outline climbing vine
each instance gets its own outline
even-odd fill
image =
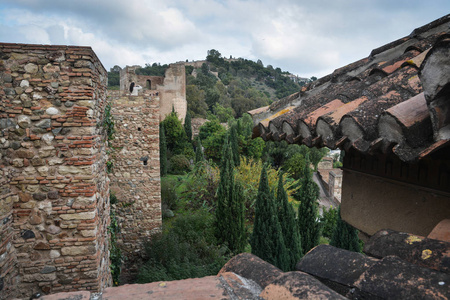
[[[103,126],[106,131],[107,135],[107,139],[108,141],[114,139],[114,135],[115,131],[114,126],[114,122],[112,118],[111,111],[111,105],[112,104],[108,103],[105,108],[104,115]]]
[[[120,249],[117,244],[118,235],[120,232],[120,228],[118,224],[115,212],[113,209],[110,209],[110,224],[108,227],[109,237],[110,237],[109,241],[110,257],[110,268],[114,286],[118,286],[120,283],[119,279],[120,275],[122,260],[122,254]],[[117,203],[117,198],[112,192],[110,195],[110,203]]]
[[[103,127],[106,132],[107,136],[108,146],[112,146],[109,143],[110,140],[114,139],[115,128],[113,127],[115,126],[111,113],[111,103],[108,103],[105,108],[104,115],[103,123]],[[113,169],[113,161],[107,161],[106,164],[106,170],[108,174],[112,173]]]

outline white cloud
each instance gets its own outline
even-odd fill
[[[187,59],[205,59],[207,49],[218,49],[225,56],[242,57],[255,60],[260,58],[265,65],[269,64],[305,77],[326,75],[335,69],[369,55],[372,49],[408,34],[415,28],[442,16],[450,7],[448,0],[436,0],[428,2],[417,0],[387,0],[371,1],[349,0],[318,0],[314,1],[298,0],[199,0],[95,0],[62,1],[58,0],[2,0],[0,7],[0,34],[2,41],[9,42],[67,44],[86,45],[91,46],[108,69],[114,65],[141,64],[157,62],[169,63]]]

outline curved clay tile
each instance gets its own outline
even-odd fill
[[[431,121],[425,98],[423,92],[410,99],[388,109],[382,114],[378,123],[378,128],[379,136],[390,142],[395,142],[399,144],[407,143],[410,147],[418,147],[432,139]]]

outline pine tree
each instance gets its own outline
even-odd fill
[[[278,217],[282,231],[283,236],[288,252],[288,268],[282,271],[290,271],[295,270],[295,266],[303,255],[301,244],[301,239],[299,233],[298,226],[295,219],[295,214],[294,209],[288,201],[288,197],[283,184],[283,175],[280,173],[277,194]]]
[[[230,142],[232,150],[233,159],[235,167],[240,165],[239,146],[238,136],[237,132],[236,125],[233,125],[230,130]]]
[[[197,145],[195,155],[195,163],[197,163],[203,161],[204,161],[204,159],[202,147],[201,141],[198,135],[197,137]]]
[[[163,125],[161,122],[160,127],[160,176],[163,176],[167,174],[168,165],[167,156],[167,147],[166,143],[165,130]]]
[[[312,176],[310,166],[309,156],[307,155],[303,174],[305,174],[301,180],[301,186],[297,193],[294,196],[300,203],[298,210],[298,227],[301,239],[301,242],[303,253],[307,253],[311,249],[319,244],[320,230],[320,224],[317,219],[317,200],[319,196],[319,189],[316,183],[312,180]]]
[[[232,253],[239,253],[244,250],[246,237],[244,222],[244,205],[241,197],[239,197],[240,187],[235,183],[234,176],[234,167],[230,144],[226,137],[223,149],[220,172],[220,180],[217,194],[218,196],[218,201],[216,211],[216,235],[218,242],[227,244]]]
[[[185,131],[187,138],[189,142],[192,142],[192,132],[191,117],[189,111],[186,114],[184,126]]]
[[[274,196],[269,187],[266,166],[263,166],[261,173],[260,182],[255,207],[255,212],[254,227],[250,242],[253,254],[283,270],[288,268],[289,262],[287,256],[285,255],[287,250],[284,241],[282,231],[278,218]]]
[[[361,246],[359,242],[358,233],[357,229],[356,229],[341,219],[341,209],[339,206],[338,213],[338,217],[336,226],[334,229],[331,241],[330,240],[330,245],[340,248],[356,252],[361,252]]]

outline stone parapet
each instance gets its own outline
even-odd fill
[[[8,192],[0,196],[0,216],[2,220],[0,227],[2,233],[0,249],[7,259],[0,259],[1,274],[0,293],[11,289],[10,284],[16,284],[10,296],[29,297],[35,292],[49,293],[82,289],[98,292],[111,283],[109,267],[107,229],[109,222],[109,190],[105,167],[106,159],[105,139],[103,127],[103,114],[106,101],[107,72],[90,47],[7,44],[1,43],[0,48],[0,147],[2,171],[10,176],[2,179]],[[13,258],[14,263],[8,263]]]

